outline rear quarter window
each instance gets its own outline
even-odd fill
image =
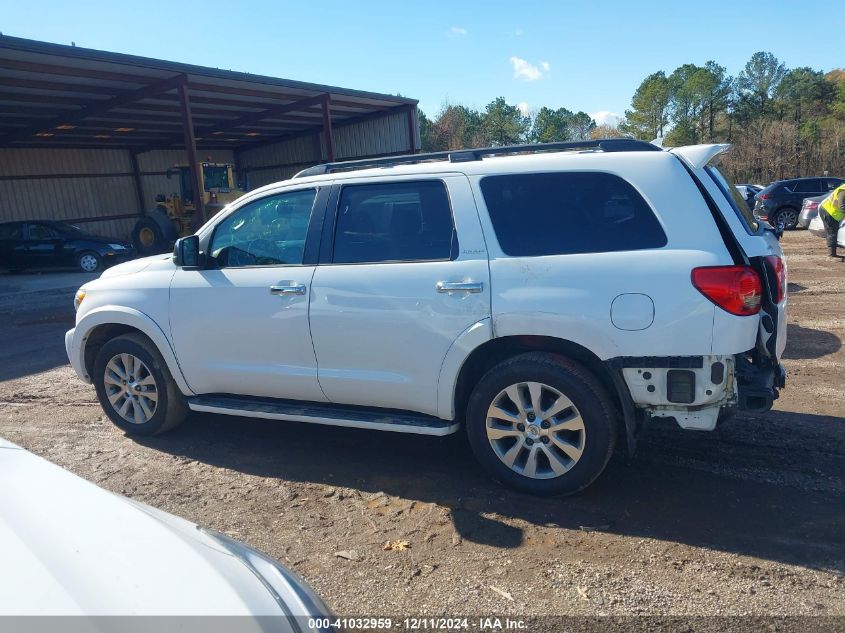
[[[630,183],[615,175],[601,172],[553,172],[543,173],[487,176],[481,180],[481,189],[497,239],[503,252],[511,256],[536,256],[623,251],[660,248],[668,244],[665,232],[650,207]]]

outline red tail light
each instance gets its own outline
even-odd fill
[[[776,296],[776,303],[780,303],[784,297],[787,285],[787,274],[785,262],[780,257],[774,256],[768,256],[764,259],[771,267],[774,273],[775,281],[777,286],[775,290]]]
[[[819,205],[820,204],[816,201],[805,201],[804,205],[806,209],[811,210],[816,209]]]
[[[754,270],[746,266],[720,266],[694,268],[691,275],[692,283],[702,294],[719,307],[732,314],[740,316],[747,316],[757,314],[760,309],[762,293],[761,281]]]
[[[757,195],[757,198],[761,199],[766,200],[771,198],[771,194],[764,194],[762,193]]]

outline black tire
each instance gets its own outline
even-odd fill
[[[482,377],[473,390],[467,406],[466,425],[470,444],[477,459],[490,475],[508,487],[531,494],[544,496],[574,494],[589,486],[604,470],[613,452],[617,435],[618,415],[605,389],[592,373],[583,366],[567,358],[551,354],[531,352],[514,357],[495,366]],[[578,411],[583,422],[583,449],[577,461],[563,474],[545,479],[536,479],[517,472],[501,461],[487,437],[487,412],[496,397],[508,387],[523,382],[538,382],[553,388],[568,398]]]
[[[158,221],[148,216],[138,219],[132,232],[132,243],[137,253],[147,255],[161,253],[167,250],[167,245],[161,228]]]
[[[76,259],[77,267],[80,272],[89,273],[93,273],[102,270],[103,264],[101,256],[97,253],[93,251],[86,251],[79,254]]]
[[[93,380],[98,398],[103,409],[114,424],[130,435],[158,435],[174,428],[183,422],[188,412],[187,403],[174,381],[165,362],[153,343],[142,334],[126,334],[110,340],[100,348],[95,358]],[[131,422],[124,418],[110,401],[108,390],[114,388],[107,385],[106,376],[107,367],[111,360],[121,354],[129,354],[140,360],[148,370],[148,375],[152,377],[157,395],[157,401],[151,417],[142,423]]]
[[[794,230],[797,226],[800,211],[790,207],[782,207],[776,211],[772,218],[772,225],[778,227],[782,221],[783,223],[783,230]]]

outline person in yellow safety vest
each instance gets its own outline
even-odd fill
[[[827,231],[827,244],[830,249],[830,256],[837,257],[837,235],[840,224],[845,216],[845,183],[831,192],[819,205],[819,214],[824,224]]]

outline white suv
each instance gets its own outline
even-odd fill
[[[157,434],[172,428],[193,411],[434,435],[448,435],[464,425],[477,458],[492,476],[512,487],[537,494],[572,493],[589,485],[606,467],[618,435],[633,452],[636,432],[649,417],[674,418],[684,429],[711,430],[733,408],[768,410],[785,380],[779,360],[786,340],[786,273],[782,250],[770,227],[759,224],[714,164],[727,145],[701,145],[665,151],[644,142],[621,139],[424,154],[316,166],[290,179],[248,193],[177,244],[175,255],[149,257],[113,267],[78,292],[76,327],[65,335],[68,355],[78,375],[94,384],[104,410],[117,426],[131,434]]]

